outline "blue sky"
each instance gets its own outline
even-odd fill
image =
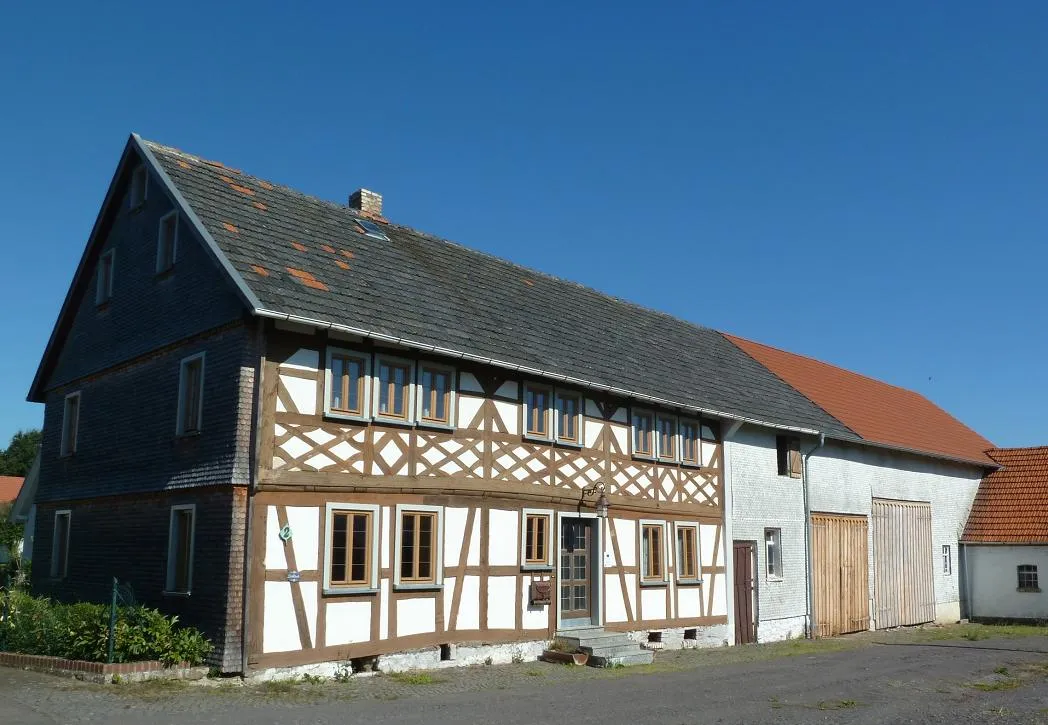
[[[0,359],[0,446],[17,429],[41,424],[42,408],[23,401],[127,135],[132,131],[329,199],[343,200],[360,185],[383,193],[387,217],[694,321],[825,360],[923,393],[999,445],[1048,444],[1048,387],[1044,382],[1048,192],[1048,3],[778,2],[612,3],[269,3],[16,3],[5,9],[0,32],[0,234],[4,271],[0,294],[7,343]]]

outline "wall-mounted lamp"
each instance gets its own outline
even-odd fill
[[[595,506],[596,513],[602,519],[607,519],[609,507],[609,502],[605,492],[605,484],[601,481],[592,486],[583,490],[583,498],[594,493],[599,493]]]

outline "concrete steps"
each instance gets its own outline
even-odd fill
[[[607,632],[601,627],[560,631],[555,634],[554,641],[560,646],[567,649],[577,649],[589,655],[588,665],[598,667],[625,666],[639,664],[649,664],[653,662],[654,652],[643,648],[624,634],[615,632]]]

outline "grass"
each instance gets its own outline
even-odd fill
[[[852,709],[858,707],[860,703],[854,700],[833,700],[829,701],[820,701],[817,706],[817,709],[822,710],[835,710]]]
[[[435,677],[429,673],[419,671],[417,672],[409,672],[393,673],[389,675],[391,679],[402,684],[415,685],[427,685],[439,683],[445,681],[440,678]]]
[[[985,692],[1005,691],[1016,689],[1022,686],[1023,680],[1010,678],[1006,679],[996,680],[992,682],[978,682],[970,683],[969,687]]]
[[[888,632],[886,636],[919,642],[926,641],[940,641],[957,640],[978,641],[990,639],[1010,639],[1037,636],[1048,636],[1048,627],[1035,625],[1011,624],[991,625],[970,623],[937,627],[932,626]]]
[[[282,680],[270,680],[260,683],[256,689],[262,694],[268,696],[279,696],[293,693],[296,689],[297,681],[294,679],[284,679]]]

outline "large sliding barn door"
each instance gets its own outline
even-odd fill
[[[935,598],[933,577],[932,519],[931,504],[926,502],[874,500],[872,508],[875,573],[875,622],[878,629],[929,622],[935,619]]]
[[[868,591],[867,521],[865,517],[830,514],[812,514],[814,598],[816,626],[815,636],[823,637],[864,630],[869,626]]]

